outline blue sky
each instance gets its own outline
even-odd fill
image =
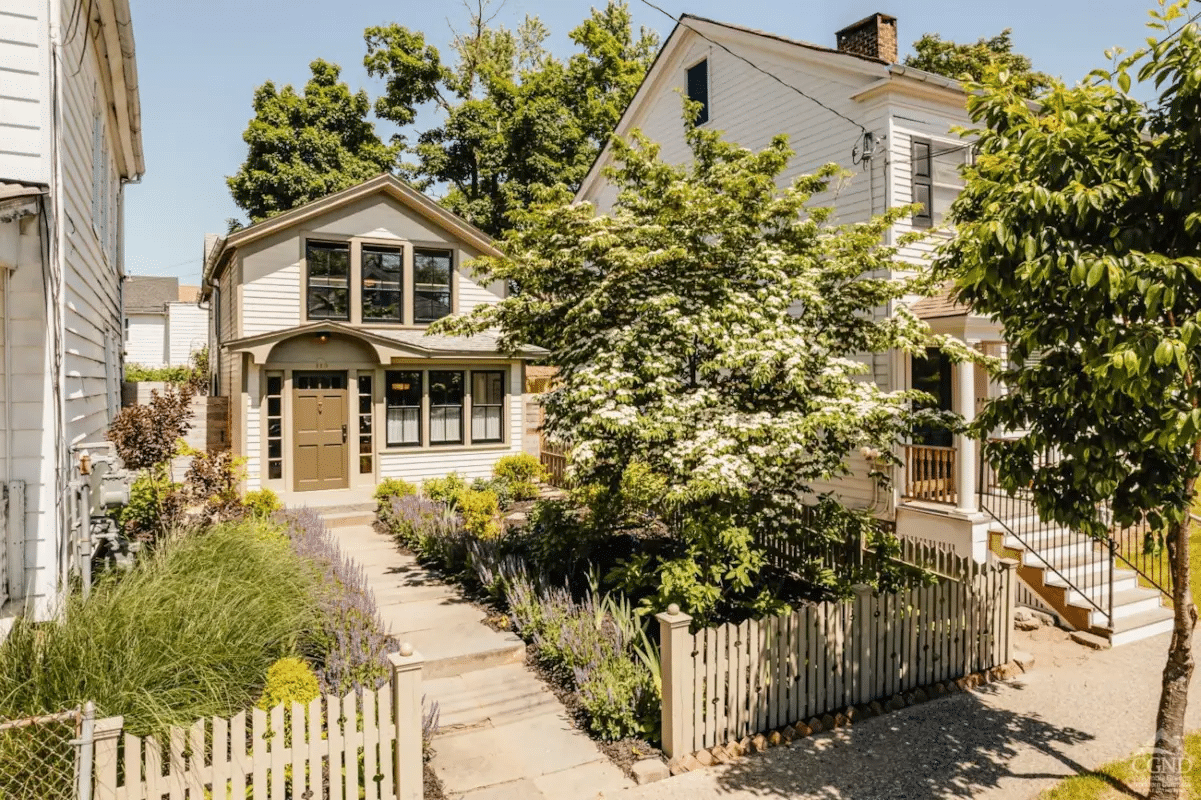
[[[126,271],[131,274],[176,275],[185,282],[198,282],[204,232],[224,232],[226,218],[240,215],[224,184],[246,155],[241,135],[250,117],[253,90],[267,79],[302,86],[309,74],[307,63],[318,57],[341,64],[345,81],[376,96],[381,86],[362,70],[364,28],[393,21],[421,31],[445,53],[453,23],[462,27],[467,13],[458,0],[341,0],[332,3],[309,0],[132,0],[147,169],[142,184],[127,188]],[[658,0],[672,14],[689,13],[742,24],[832,47],[834,31],[878,10],[897,16],[903,56],[924,31],[939,32],[946,40],[973,41],[1011,27],[1017,49],[1033,58],[1035,67],[1073,82],[1104,62],[1102,51],[1117,44],[1131,49],[1142,43],[1150,0],[1009,0],[841,0],[837,2],[746,0],[734,3],[711,0]],[[508,0],[497,21],[514,25],[526,14],[539,16],[551,29],[550,49],[564,56],[572,50],[566,34],[601,0]],[[662,40],[671,31],[671,21],[636,0],[630,0],[635,22],[657,30]],[[393,129],[379,126],[385,136]]]

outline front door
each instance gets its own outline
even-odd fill
[[[348,488],[348,452],[347,437],[348,413],[347,374],[343,372],[310,372],[293,374],[294,477],[296,491]]]

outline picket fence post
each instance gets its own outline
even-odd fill
[[[661,726],[663,749],[668,758],[682,756],[689,752],[693,741],[692,721],[690,714],[693,705],[687,691],[692,687],[692,669],[693,665],[689,629],[692,618],[681,611],[678,605],[670,604],[666,612],[655,614],[660,624],[661,666]]]
[[[998,632],[1004,637],[1003,657],[999,663],[1010,663],[1013,659],[1013,614],[1016,604],[1017,575],[1016,570],[1019,565],[1019,561],[1011,558],[1002,558],[999,563],[1004,567],[1005,593],[1005,603],[1002,622],[1002,631]]]
[[[423,657],[408,643],[403,643],[398,653],[393,653],[388,656],[392,669],[392,693],[394,725],[396,729],[394,775],[396,800],[423,800],[423,742],[422,673]]]
[[[852,619],[854,648],[853,659],[854,668],[852,673],[855,686],[850,694],[853,703],[859,704],[868,702],[873,698],[869,696],[872,684],[872,649],[873,627],[871,623],[873,610],[873,588],[866,584],[857,584],[853,587],[854,595],[854,602]]]
[[[118,744],[123,728],[123,716],[117,716],[97,720],[94,725],[92,738],[94,750],[93,768],[95,777],[94,784],[94,800],[115,800],[117,793]]]

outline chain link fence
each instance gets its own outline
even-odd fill
[[[0,720],[0,800],[75,800],[79,765],[77,756],[78,744],[82,729],[83,714],[78,709],[55,714],[12,720]]]

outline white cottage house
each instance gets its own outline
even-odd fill
[[[128,0],[99,0],[81,5],[73,0],[0,0],[0,377],[0,486],[3,490],[3,542],[0,557],[0,625],[22,612],[42,618],[52,613],[65,590],[69,568],[76,562],[80,520],[71,503],[71,483],[80,445],[102,439],[120,403],[121,295],[124,190],[144,172],[135,48]]]
[[[834,223],[855,223],[897,206],[920,203],[922,209],[890,230],[888,245],[912,230],[936,229],[925,241],[900,249],[897,270],[927,259],[945,231],[936,230],[963,183],[960,167],[971,158],[971,146],[951,131],[956,126],[971,127],[959,82],[898,63],[896,18],[876,13],[835,33],[835,48],[685,14],[671,33],[617,127],[618,136],[639,130],[661,146],[661,158],[678,164],[692,157],[685,138],[681,96],[700,103],[699,125],[723,131],[726,138],[757,150],[783,132],[796,153],[780,178],[781,186],[830,162],[852,171],[853,178],[813,202],[835,208]],[[980,465],[976,442],[944,431],[924,431],[898,449],[904,466],[897,470],[891,489],[882,491],[869,476],[868,454],[851,454],[853,477],[814,488],[838,493],[848,505],[867,509],[903,536],[985,559],[992,550],[1022,557],[1027,602],[1046,606],[1077,627],[1091,629],[1119,643],[1170,629],[1171,617],[1156,591],[1140,588],[1134,565],[1118,561],[1115,553],[1102,553],[1077,534],[1056,530],[998,497],[994,486],[979,486]],[[920,386],[930,392],[942,407],[972,419],[979,404],[997,390],[981,370],[969,364],[953,365],[936,350],[929,359],[913,359],[902,353],[864,354],[872,379],[887,390]],[[944,297],[913,301],[910,308],[939,332],[952,334],[998,356],[1004,354],[998,326]],[[603,174],[612,157],[607,148],[592,167],[576,197],[605,211],[614,203],[616,191]]]
[[[230,397],[230,438],[234,454],[246,457],[247,488],[270,487],[288,503],[314,505],[354,503],[367,499],[381,478],[397,477],[416,482],[456,472],[467,478],[488,477],[497,459],[523,450],[524,364],[543,352],[534,347],[514,357],[500,352],[494,336],[451,337],[425,334],[431,322],[504,297],[505,285],[479,286],[465,265],[479,256],[498,254],[488,236],[391,175],[381,176],[207,243],[202,298],[210,307],[214,394]]]

